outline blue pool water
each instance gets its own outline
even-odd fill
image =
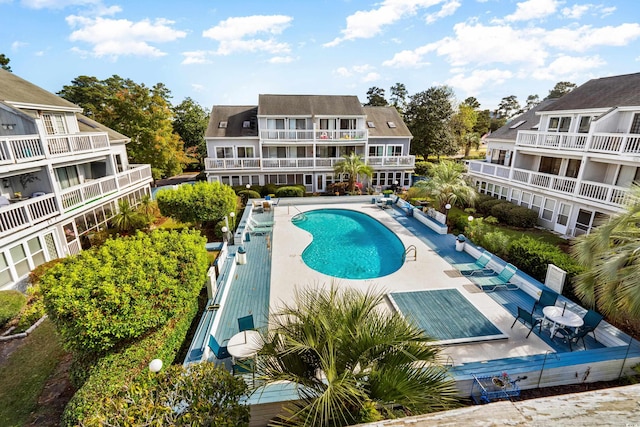
[[[311,233],[313,240],[303,253],[302,258],[307,265],[317,271],[335,277],[349,279],[369,279],[385,276],[398,270],[403,263],[404,246],[398,237],[386,227],[368,215],[355,211],[339,209],[320,209],[297,215],[292,221],[295,225]]]

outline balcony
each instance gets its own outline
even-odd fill
[[[216,169],[231,170],[236,169],[241,170],[260,169],[260,159],[258,158],[227,159],[221,159],[205,158],[205,169]]]
[[[329,168],[333,168],[335,164],[343,160],[342,157],[320,158],[317,157],[313,158],[268,158],[260,159],[256,158],[250,159],[219,159],[205,158],[205,170],[238,170],[242,171],[269,170],[322,170]],[[384,167],[408,169],[412,169],[415,165],[415,156],[383,156],[379,157],[368,157],[365,159],[366,163],[374,167]]]
[[[605,154],[628,155],[640,155],[640,135],[633,134],[611,133],[596,133],[592,134],[525,131],[519,131],[517,136],[516,145],[522,147],[531,147],[558,150],[563,150],[589,152],[597,152]]]
[[[106,133],[82,133],[84,134],[66,135],[59,135],[47,137],[46,141],[49,153],[53,157],[71,154],[96,151],[109,148],[109,141]]]
[[[480,161],[469,161],[468,165],[469,171],[475,175],[484,175],[498,178],[505,183],[516,183],[525,187],[533,187],[556,192],[569,196],[607,204],[617,207],[622,207],[627,203],[630,196],[628,188],[588,181],[579,181],[574,178],[560,176],[521,169],[512,168]]]
[[[271,129],[269,130],[262,130],[259,134],[260,138],[263,143],[297,143],[301,141],[324,143],[332,143],[332,145],[353,142],[366,142],[368,134],[367,129],[341,130],[291,130]]]
[[[109,148],[109,141],[106,133],[82,133],[84,134],[66,135],[57,135],[46,138],[46,148],[38,135],[30,135],[0,138],[0,165],[7,164],[16,164],[40,160],[49,157],[57,157],[72,154],[102,150]]]
[[[45,150],[38,135],[27,135],[23,136],[9,137],[0,138],[0,165],[7,164],[14,164],[38,160],[45,158]]]
[[[391,167],[414,168],[415,164],[415,156],[412,155],[408,156],[369,156],[365,159],[367,164],[374,167],[378,166]]]
[[[24,201],[18,202],[5,207],[0,207],[0,232],[4,235],[9,232],[13,233],[32,226],[60,214],[55,199],[55,194],[51,193],[46,195],[28,199]]]

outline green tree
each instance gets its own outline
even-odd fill
[[[127,233],[145,226],[148,222],[146,218],[132,207],[127,199],[122,199],[118,201],[118,212],[112,217],[110,221],[113,227],[122,232]]]
[[[458,146],[464,147],[464,156],[468,157],[472,146],[479,147],[479,137],[472,132],[478,117],[478,112],[471,106],[463,103],[460,104],[457,112],[452,117],[450,123],[452,132],[456,139]]]
[[[95,77],[87,76],[78,76],[73,80],[71,85],[65,85],[62,90],[56,94],[83,108],[83,114],[105,124],[106,119],[102,114],[103,110],[109,103],[110,95],[105,84]]]
[[[272,315],[268,334],[257,364],[257,376],[262,383],[269,384],[284,380],[298,385],[299,400],[285,407],[289,415],[271,425],[296,426],[343,426],[376,420],[390,416],[387,407],[402,405],[403,414],[417,414],[451,408],[456,404],[455,389],[446,369],[437,362],[439,348],[433,345],[421,329],[409,323],[398,313],[381,310],[384,300],[383,294],[372,291],[364,292],[348,288],[339,292],[334,285],[329,289],[306,289],[296,292],[294,303]]]
[[[357,180],[360,174],[369,177],[371,177],[373,173],[373,168],[363,162],[362,157],[353,152],[342,156],[343,160],[336,163],[334,167],[334,172],[337,174],[348,174],[348,184],[349,192],[353,192]]]
[[[558,98],[571,91],[577,87],[577,85],[573,83],[565,81],[561,81],[556,84],[552,90],[550,90],[547,99]]]
[[[401,115],[403,115],[406,108],[407,102],[408,93],[406,87],[403,83],[395,83],[390,89],[390,98],[391,104],[398,110]]]
[[[9,58],[4,55],[6,54],[0,54],[0,68],[1,68],[7,71],[12,72],[11,67],[7,64],[9,64],[10,60]]]
[[[521,109],[520,105],[515,95],[509,95],[511,96],[504,97],[499,104],[495,112],[497,117],[509,119]]]
[[[484,110],[478,111],[478,115],[477,118],[476,123],[473,128],[473,132],[474,132],[482,136],[488,132],[491,128],[491,117],[490,110],[486,109]]]
[[[471,107],[475,110],[477,110],[479,109],[481,105],[479,101],[474,97],[469,97],[465,99],[462,104],[467,105]]]
[[[158,206],[162,215],[171,217],[185,223],[192,223],[198,228],[206,228],[218,224],[228,213],[237,211],[237,195],[231,187],[217,182],[199,182],[193,185],[182,185],[175,189],[164,189],[158,192],[156,196]]]
[[[209,113],[196,102],[189,97],[173,108],[174,117],[172,122],[174,131],[179,135],[184,143],[187,155],[193,156],[198,162],[202,166],[207,155],[207,149],[204,137],[205,132],[208,125]]]
[[[574,282],[575,292],[587,306],[595,308],[612,317],[630,316],[635,319],[640,319],[640,244],[640,186],[633,184],[630,190],[629,202],[624,212],[592,230],[590,234],[577,237],[572,247],[572,253],[581,265],[588,270],[577,276]]]
[[[462,207],[466,204],[472,206],[478,197],[477,190],[468,183],[464,176],[465,170],[462,164],[451,161],[443,161],[439,163],[432,163],[430,167],[429,176],[429,180],[416,183],[416,187],[423,189],[426,194],[435,199],[438,204],[439,210],[444,213],[446,204],[457,205]]]
[[[537,106],[540,102],[539,96],[536,94],[534,95],[529,95],[527,98],[525,107],[518,112],[523,113],[527,111],[528,111]]]
[[[454,155],[458,150],[449,123],[454,113],[453,104],[453,90],[446,86],[430,87],[427,91],[421,92],[411,96],[406,108],[404,119],[413,136],[411,147],[412,154],[420,155],[426,160],[428,156]]]
[[[187,369],[181,365],[168,366],[157,374],[141,376],[126,386],[118,388],[115,395],[100,395],[99,410],[83,420],[83,426],[102,426],[106,425],[141,426],[153,425],[164,426],[209,426],[226,427],[249,426],[250,407],[239,400],[247,397],[247,387],[242,378],[235,377],[225,369],[208,362],[190,365]],[[175,410],[178,405],[182,410]]]
[[[367,92],[367,96],[368,102],[364,105],[369,106],[384,106],[388,105],[388,104],[385,98],[385,90],[375,86],[370,88]]]
[[[204,244],[206,240],[195,231],[185,231],[181,233],[157,230],[149,234],[139,233],[135,236],[108,240],[100,248],[84,251],[76,256],[66,258],[46,272],[39,282],[46,310],[63,339],[66,348],[80,355],[102,355],[164,325],[183,309],[184,304],[197,298],[205,280],[208,263]]]

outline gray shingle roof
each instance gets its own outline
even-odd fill
[[[0,69],[0,101],[4,101],[9,103],[14,102],[51,106],[72,110],[78,110],[80,107],[23,79],[8,71]]]
[[[536,113],[538,111],[544,110],[558,101],[558,99],[546,99],[530,110],[514,118],[503,126],[492,133],[487,139],[490,140],[495,139],[506,140],[515,142],[517,137],[517,132],[520,130],[536,130],[532,128],[538,124],[540,120]],[[520,122],[525,122],[515,127],[514,126]]]
[[[607,108],[623,106],[640,106],[640,73],[622,75],[593,79],[589,81],[570,92],[559,98],[557,102],[548,107],[543,111],[552,111],[571,110],[595,108]]]
[[[365,106],[363,108],[366,115],[366,121],[371,122],[376,126],[372,128],[367,123],[367,127],[370,137],[412,137],[411,133],[398,112],[395,107],[389,106],[381,107]],[[389,127],[389,122],[394,123],[396,127]]]
[[[325,115],[326,116],[360,116],[364,115],[363,108],[357,96],[327,95],[275,95],[263,94],[259,96],[259,101],[258,116],[292,116],[296,115],[307,116]]]
[[[78,125],[80,132],[107,132],[110,143],[121,142],[128,142],[130,138],[94,120],[79,113],[76,113],[76,117],[78,121]]]
[[[258,106],[213,106],[208,126],[204,137],[258,137],[257,118]],[[250,128],[242,127],[245,121],[249,121]],[[220,127],[220,122],[226,122],[226,127]]]

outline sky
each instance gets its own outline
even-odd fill
[[[384,89],[387,100],[395,83],[404,83],[409,96],[443,84],[452,87],[459,103],[471,95],[479,100],[482,109],[495,109],[502,98],[515,95],[522,106],[530,94],[545,98],[558,81],[567,81],[580,85],[593,78],[640,72],[640,0],[254,0],[197,1],[131,0],[0,0],[0,52],[8,56],[13,73],[55,94],[82,74],[103,80],[115,74],[150,87],[161,82],[171,91],[173,105],[189,97],[208,110],[215,105],[258,105],[258,94],[306,94],[355,95],[364,103],[371,86]]]

